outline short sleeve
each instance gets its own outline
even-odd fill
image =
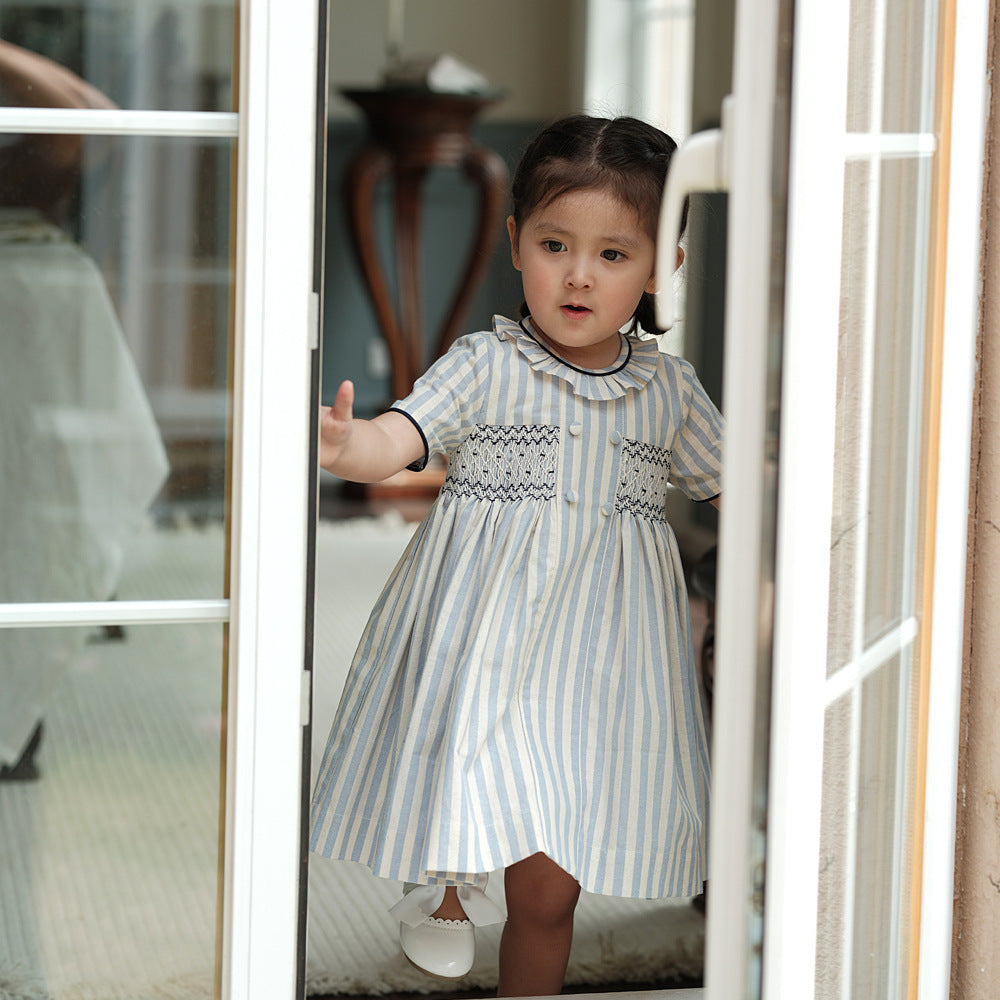
[[[395,402],[391,408],[410,419],[422,436],[425,446],[425,456],[410,467],[418,471],[424,468],[430,456],[448,453],[458,446],[475,425],[489,368],[487,355],[492,335],[481,333],[463,336],[417,380],[412,391],[405,399]]]
[[[670,481],[693,499],[699,501],[713,499],[722,493],[721,458],[722,439],[724,428],[723,418],[703,388],[692,366],[688,362],[678,359],[681,368],[680,381],[683,397],[682,418],[672,445]]]

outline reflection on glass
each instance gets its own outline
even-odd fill
[[[27,196],[44,190],[4,184],[0,209],[0,300],[3,304],[0,371],[0,603],[223,597],[225,552],[221,545],[204,545],[198,566],[178,565],[172,573],[129,575],[159,545],[159,530],[210,520],[221,533],[224,513],[230,269],[228,228],[230,147],[219,141],[46,137],[36,145],[16,135],[0,151],[28,156],[28,171],[45,175],[46,157],[73,150],[77,174],[68,198],[46,204]],[[31,770],[30,751],[50,700],[82,647],[78,630],[7,628],[0,631],[0,766]],[[135,195],[123,204],[115,200],[121,185]]]
[[[877,5],[867,0],[851,0],[848,63],[848,82],[846,132],[867,132],[871,127],[871,98],[870,83],[873,73],[874,48],[876,27]]]
[[[848,132],[914,133],[932,131],[933,104],[926,86],[932,80],[937,6],[935,0],[911,0],[907,3],[891,2],[877,4],[861,0],[851,0],[846,128]]]
[[[0,131],[0,604],[220,598],[224,595],[231,276],[231,141]],[[224,659],[224,625],[0,628],[0,995],[65,1000],[131,997],[212,997],[215,991]],[[135,110],[232,111],[235,8],[233,2],[43,4],[17,1],[0,5],[0,106],[37,111]],[[53,116],[39,114],[31,126],[52,127]]]
[[[863,642],[868,645],[914,611],[917,552],[916,526],[919,514],[921,405],[923,390],[923,341],[925,336],[927,252],[930,176],[930,161],[923,159],[884,160],[881,168],[878,271],[875,290],[876,334],[873,345],[867,548]]]
[[[931,161],[926,157],[885,158],[874,163],[868,160],[846,163],[836,437],[831,560],[830,615],[828,675],[859,655],[861,650],[914,613],[921,467],[920,445],[923,379]],[[877,230],[869,221],[877,211]]]
[[[817,949],[817,996],[848,996],[862,1000],[905,997],[910,908],[913,831],[913,721],[917,696],[911,685],[912,653],[908,651],[891,659],[858,686],[827,707],[825,729]]]
[[[909,681],[907,656],[904,662],[898,656],[865,681],[861,689],[858,754],[857,849],[853,911],[853,980],[850,995],[861,1000],[904,996],[906,991],[898,980],[900,970],[907,966],[895,956],[905,956],[909,925],[909,878],[901,875],[911,870],[912,816],[909,807],[909,712],[900,703],[900,691]]]
[[[844,218],[839,329],[835,448],[833,457],[835,491],[832,499],[831,556],[827,671],[830,675],[852,659],[854,644],[855,569],[859,558],[859,492],[863,486],[858,471],[861,466],[861,436],[857,429],[862,426],[865,398],[865,326],[868,253],[866,224],[870,190],[869,167],[866,162],[845,164]]]
[[[817,968],[817,993],[863,999],[905,996],[912,965],[909,944],[915,822],[917,664],[921,575],[922,461],[929,269],[931,252],[930,211],[934,159],[926,154],[926,132],[933,131],[937,2],[851,4],[847,129],[870,134],[851,148],[864,158],[845,162],[843,236],[827,677],[831,701],[826,716]]]
[[[117,639],[97,630],[66,629],[57,640],[75,651],[72,666],[46,709],[44,735],[35,754],[36,780],[0,780],[0,991],[5,996],[103,1000],[121,997],[212,997],[215,975],[216,909],[219,863],[219,759],[223,728],[220,681],[224,646],[222,625],[130,627]],[[126,575],[127,589],[143,589],[140,578],[161,572],[181,574],[204,561],[197,549],[207,541],[164,530],[150,548],[150,562]],[[222,547],[221,525],[209,542]]]
[[[82,2],[46,5],[12,0],[0,6],[0,38],[34,55],[39,66],[44,61],[60,69],[60,82],[68,82],[68,73],[88,83],[86,91],[77,87],[25,88],[14,83],[0,69],[0,105],[38,107],[115,107],[139,110],[234,111],[232,59],[236,11],[234,0],[192,0],[182,3],[171,0],[148,0],[142,3],[98,4]],[[89,103],[94,91],[102,95],[97,103]]]
[[[0,296],[4,305],[4,334],[0,341],[0,377],[5,477],[0,492],[3,564],[23,567],[17,574],[0,574],[0,601],[105,600],[115,595],[120,566],[143,523],[181,518],[222,520],[225,491],[231,272],[229,226],[231,144],[226,140],[86,137],[79,145],[79,177],[68,209],[44,213],[15,187],[4,187],[0,212]],[[219,571],[199,598],[222,597],[221,556]],[[154,581],[142,599],[166,596]]]
[[[851,741],[852,695],[848,694],[828,706],[825,715],[819,869],[818,874],[818,899],[816,997],[841,997],[843,972],[842,954],[846,920],[844,895],[849,864],[849,837],[851,789]]]
[[[886,4],[884,86],[882,116],[882,131],[889,133],[913,133],[931,130],[933,107],[925,88],[928,80],[933,80],[934,30],[937,8],[936,0],[910,0],[906,3],[890,3]]]

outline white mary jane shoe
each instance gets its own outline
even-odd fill
[[[413,966],[427,975],[444,980],[455,980],[464,977],[471,970],[475,956],[475,931],[471,920],[451,920],[428,916],[415,927],[400,923],[400,944],[404,954]]]
[[[433,916],[444,900],[445,885],[414,885],[407,882],[403,899],[389,910],[400,922],[400,943],[404,954],[413,966],[430,976],[450,980],[462,978],[471,970],[475,956],[475,927],[501,922],[505,919],[503,913],[479,886],[465,885],[458,886],[458,898],[468,918],[463,920],[442,919]]]

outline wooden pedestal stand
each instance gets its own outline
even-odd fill
[[[498,100],[497,96],[435,93],[414,88],[384,88],[367,90],[349,89],[342,92],[364,111],[369,130],[368,139],[349,165],[345,180],[345,194],[353,244],[390,356],[392,398],[405,398],[419,375],[450,346],[460,333],[460,325],[486,272],[503,210],[508,174],[501,156],[473,141],[468,132],[478,113]],[[478,225],[448,312],[435,338],[429,344],[423,330],[420,248],[421,190],[427,172],[435,167],[460,169],[479,186]],[[394,187],[394,234],[397,270],[398,302],[394,302],[379,260],[375,229],[374,197],[379,183],[391,177]],[[384,483],[362,487],[365,497],[435,495],[444,479],[444,467],[417,474],[405,472]]]

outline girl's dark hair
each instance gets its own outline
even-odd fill
[[[668,167],[677,144],[669,135],[650,125],[632,117],[605,119],[581,115],[573,115],[556,121],[535,137],[525,150],[515,173],[512,185],[513,218],[518,231],[527,218],[559,197],[572,191],[587,189],[607,190],[634,210],[655,243],[660,203]],[[655,322],[654,296],[644,292],[634,314],[635,322],[649,332],[661,332]],[[687,205],[685,201],[680,232],[686,227]],[[527,305],[521,305],[522,315],[527,315]]]

